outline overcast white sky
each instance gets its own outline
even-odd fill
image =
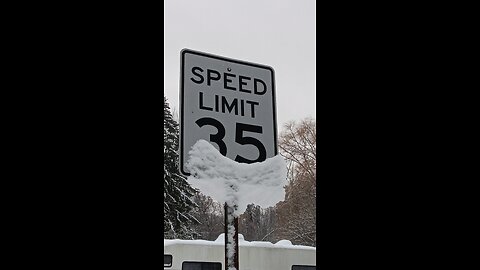
[[[165,94],[169,101],[172,109],[179,112],[179,95],[180,51],[185,48],[241,60],[267,65],[273,67],[275,71],[277,118],[279,132],[281,132],[283,124],[291,120],[300,120],[306,117],[315,117],[316,103],[316,71],[315,0],[164,0],[164,86]]]

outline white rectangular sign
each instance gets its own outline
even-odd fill
[[[185,175],[190,175],[184,166],[191,148],[200,138],[208,141],[219,150],[221,154],[237,162],[246,163],[260,162],[277,154],[277,139],[274,73],[273,68],[267,66],[223,57],[187,49],[182,49],[181,54],[180,100],[180,172]]]

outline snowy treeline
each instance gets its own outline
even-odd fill
[[[164,180],[164,238],[169,239],[179,238],[184,239],[194,239],[198,236],[194,229],[194,224],[198,222],[192,214],[193,209],[197,207],[192,198],[196,192],[186,181],[184,177],[179,174],[178,169],[179,158],[178,153],[179,140],[178,136],[179,132],[178,124],[173,118],[166,98],[164,96]]]
[[[257,205],[252,204],[248,205],[247,209],[239,218],[239,231],[247,241],[269,241],[274,243],[283,239],[289,240],[296,245],[316,246],[316,123],[314,119],[306,119],[298,123],[292,122],[286,125],[279,137],[279,152],[287,160],[288,168],[288,182],[285,188],[285,199],[274,206],[264,209]],[[215,240],[224,230],[224,210],[222,205],[192,188],[178,172],[178,123],[173,119],[166,99],[164,99],[164,164],[164,213],[165,217],[164,230],[164,238],[196,239]]]

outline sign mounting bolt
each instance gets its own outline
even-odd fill
[[[232,68],[227,68],[227,72],[228,70],[230,73],[231,69]]]

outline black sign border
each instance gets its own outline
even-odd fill
[[[273,68],[269,66],[225,57],[184,48],[181,51],[180,80],[180,131],[179,154],[179,170],[182,174],[186,176],[190,176],[190,174],[184,171],[183,165],[184,163],[183,148],[184,136],[183,138],[184,130],[184,105],[184,69],[185,55],[189,53],[190,54],[197,55],[201,56],[234,63],[238,64],[251,66],[259,68],[267,69],[271,72],[272,90],[272,94],[274,135],[274,151],[275,155],[278,155],[277,136],[277,124],[275,91],[275,73]]]

